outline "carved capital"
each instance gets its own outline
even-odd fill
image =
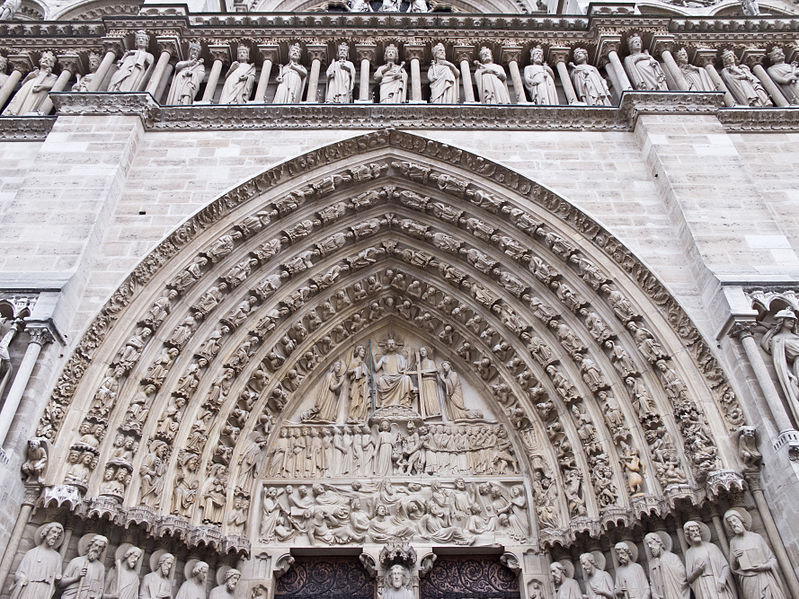
[[[41,346],[44,346],[55,341],[56,337],[50,325],[43,323],[35,323],[37,324],[28,323],[26,329],[30,336],[30,342],[35,343]]]
[[[230,46],[225,44],[214,44],[208,46],[209,51],[214,61],[218,60],[225,64],[229,64],[231,60],[231,55]]]
[[[550,65],[554,67],[560,62],[567,62],[572,51],[570,47],[551,47],[548,53],[547,60]]]
[[[698,66],[705,67],[709,65],[714,66],[718,51],[714,48],[700,48],[695,51],[693,58],[693,63]]]
[[[77,53],[70,52],[57,55],[58,63],[61,67],[62,71],[67,71],[73,74],[78,73],[80,70],[81,61],[80,57]]]
[[[361,61],[365,59],[373,63],[375,61],[376,51],[376,45],[372,44],[356,44],[355,47],[358,60]]]
[[[510,62],[515,62],[519,63],[521,56],[522,48],[515,46],[503,46],[501,55],[502,57],[502,62],[506,64]]]
[[[172,56],[181,59],[182,57],[182,47],[178,38],[170,36],[158,36],[156,41],[159,52],[167,52]]]
[[[326,45],[322,44],[310,44],[306,46],[306,49],[309,61],[318,60],[323,63],[327,63],[327,54],[328,50]]]
[[[276,44],[259,44],[258,49],[264,61],[271,60],[273,64],[279,61],[279,46]]]
[[[729,335],[734,338],[741,340],[746,337],[752,337],[755,329],[755,323],[752,321],[736,321],[730,328]]]
[[[758,491],[762,490],[762,486],[760,474],[759,470],[755,471],[750,471],[744,472],[744,478],[751,491]]]
[[[657,58],[660,58],[663,51],[672,51],[675,43],[675,38],[671,35],[661,35],[655,34],[652,38],[650,45],[650,53]]]
[[[24,488],[24,496],[22,501],[22,505],[33,507],[37,504],[41,495],[42,485],[34,482],[35,483],[25,483]]]
[[[598,41],[597,48],[597,66],[604,66],[609,60],[608,55],[612,52],[618,52],[621,42],[621,36],[617,35],[601,35]]]
[[[409,60],[417,59],[421,61],[424,55],[425,46],[421,44],[405,44],[403,47],[404,56],[406,60],[411,61]]]
[[[33,68],[34,64],[29,54],[12,54],[7,57],[13,71],[19,71],[23,76]]]
[[[457,61],[458,62],[466,61],[469,62],[474,59],[475,51],[473,46],[458,45],[454,47],[454,54]]]
[[[123,43],[123,39],[118,37],[108,37],[103,39],[103,45],[105,52],[112,52],[118,57],[123,51],[124,46]]]
[[[763,48],[745,48],[739,57],[739,62],[752,68],[757,65],[761,64],[766,54],[766,50]]]

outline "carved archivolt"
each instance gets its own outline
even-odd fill
[[[535,507],[530,524],[507,536],[535,544],[570,543],[580,531],[598,536],[610,523],[627,524],[647,513],[667,514],[679,498],[700,504],[724,471],[740,467],[725,433],[744,423],[739,405],[714,358],[683,311],[650,272],[602,228],[565,201],[508,169],[444,144],[389,129],[347,140],[293,159],[241,185],[193,216],[145,259],[110,300],[84,336],[58,382],[37,431],[70,456],[67,464],[48,473],[48,483],[77,489],[91,512],[142,523],[154,534],[177,533],[187,540],[201,528],[208,543],[220,545],[222,537],[275,543],[275,528],[261,526],[270,501],[296,492],[281,479],[314,478],[310,471],[276,462],[275,454],[287,449],[286,436],[303,444],[329,433],[379,438],[378,423],[361,414],[349,425],[308,411],[307,399],[325,385],[336,385],[337,364],[360,346],[393,333],[421,340],[440,363],[445,360],[488,410],[461,414],[465,421],[486,421],[474,434],[495,439],[494,451],[513,459],[481,474],[506,478],[485,485],[485,493]],[[368,471],[375,489],[394,476],[416,479],[422,504],[435,498],[425,471],[405,464],[404,470]],[[323,492],[353,498],[353,481],[339,481]],[[308,542],[355,542],[358,538],[322,534]],[[453,436],[470,435],[466,425],[449,425]],[[480,493],[480,472],[465,481]],[[404,436],[417,434],[405,423],[400,424]],[[455,493],[454,480],[443,485]]]

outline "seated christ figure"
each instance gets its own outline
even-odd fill
[[[410,376],[405,372],[407,366],[405,357],[397,351],[396,341],[390,337],[386,342],[386,352],[377,362],[375,366],[376,379],[375,383],[380,403],[379,407],[396,406],[412,407],[413,397],[413,386]]]

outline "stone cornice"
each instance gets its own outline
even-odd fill
[[[55,121],[55,117],[51,116],[35,116],[23,117],[0,117],[0,141],[44,141],[51,129]]]
[[[719,118],[727,131],[734,132],[799,132],[799,107],[792,106],[783,108],[727,108],[719,111]]]

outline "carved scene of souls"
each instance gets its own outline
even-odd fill
[[[462,478],[446,482],[393,481],[388,478],[337,484],[316,483],[312,485],[264,484],[257,538],[262,543],[300,543],[337,545],[373,543],[380,544],[396,541],[425,541],[440,544],[467,545],[526,540],[530,534],[528,503],[522,484],[503,481],[468,481]]]

